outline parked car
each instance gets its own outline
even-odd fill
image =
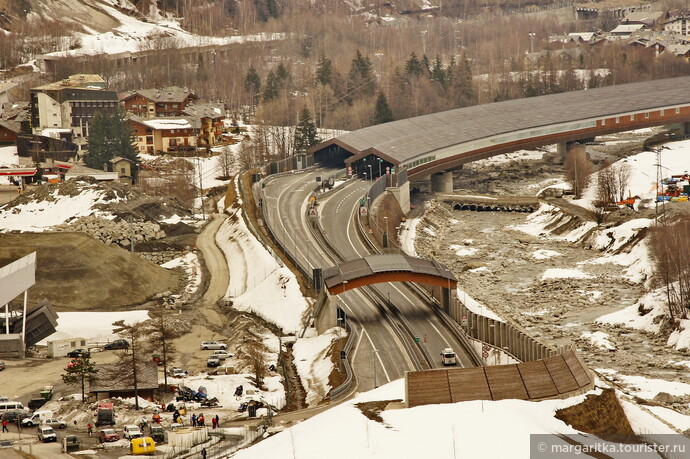
[[[225,350],[216,350],[208,357],[211,358],[217,358],[221,360],[225,360],[226,358],[230,358],[234,355],[230,353]]]
[[[79,357],[89,358],[90,356],[90,352],[86,349],[81,348],[77,348],[67,353],[67,357],[72,358],[81,358]]]
[[[129,347],[129,342],[125,339],[117,339],[112,342],[108,343],[104,346],[104,350],[111,350],[128,349]]]
[[[143,435],[139,426],[133,425],[125,425],[123,428],[123,437],[126,439],[132,439],[142,437]]]
[[[209,356],[207,360],[207,367],[218,367],[220,364],[220,359],[215,356]]]
[[[0,421],[6,420],[12,424],[18,420],[20,421],[27,418],[31,416],[30,412],[26,410],[10,410],[3,412],[0,416]]]
[[[187,371],[177,367],[173,367],[170,372],[170,373],[172,377],[181,378],[188,376],[188,372]]]
[[[46,419],[41,421],[41,425],[44,426],[49,426],[53,428],[62,429],[66,428],[67,424],[65,421],[59,419],[53,418],[49,418],[51,419]]]
[[[0,361],[0,371],[5,369],[6,367],[4,362],[2,361]]]
[[[38,426],[38,440],[45,443],[50,442],[57,442],[57,436],[52,427],[48,426]]]
[[[112,442],[120,440],[120,437],[118,433],[113,429],[103,429],[99,431],[99,433],[98,438],[101,443]]]
[[[202,350],[223,350],[227,349],[227,345],[223,343],[220,343],[216,341],[203,341],[200,346]]]

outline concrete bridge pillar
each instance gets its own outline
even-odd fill
[[[557,153],[564,158],[568,150],[568,142],[561,142],[557,143]]]
[[[453,176],[452,172],[444,172],[431,175],[431,186],[432,192],[451,193],[453,192]]]
[[[452,304],[451,290],[442,286],[441,291],[441,301],[442,309],[448,314],[452,317],[454,317],[454,312],[452,308]]]

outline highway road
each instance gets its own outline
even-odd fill
[[[309,195],[318,184],[316,177],[324,178],[336,172],[331,169],[319,167],[297,173],[281,175],[267,179],[264,186],[264,203],[269,224],[275,235],[293,259],[310,272],[313,267],[327,268],[338,263],[323,252],[309,229],[310,222],[306,218]],[[364,294],[363,289],[354,289],[338,296],[340,304],[361,332],[354,348],[351,360],[358,380],[358,390],[366,390],[404,376],[404,372],[416,369],[401,340],[382,315],[382,308]],[[354,222],[354,213],[359,206],[359,199],[366,194],[368,183],[356,179],[350,181],[319,199],[319,216],[326,238],[344,260],[354,259],[370,254],[366,246],[359,238]],[[440,352],[445,346],[460,350],[460,346],[426,305],[422,303],[401,283],[377,285],[380,297],[394,304],[403,312],[430,355],[434,364],[440,366]],[[408,345],[413,342],[413,338],[407,335]],[[465,356],[463,364],[471,365]]]

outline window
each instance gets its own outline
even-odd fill
[[[645,112],[645,119],[649,119],[650,115],[649,112]]]
[[[601,121],[601,125],[604,126],[606,123],[606,119],[602,119]]]
[[[120,172],[123,176],[124,175],[126,174],[126,170],[123,166],[120,170]]]
[[[630,115],[630,121],[634,121],[635,119],[635,115],[633,114],[634,115]]]
[[[133,109],[137,109],[138,107],[138,105],[136,104],[132,104],[131,107]]]
[[[662,109],[660,111],[660,116],[663,117],[665,112],[665,111],[666,110]]]
[[[616,117],[615,121],[617,125],[618,123],[619,125],[620,119],[620,117]]]
[[[178,109],[178,104],[172,104],[172,108],[176,109],[177,107]]]
[[[675,112],[677,113],[675,114],[680,114],[680,107],[676,107]]]

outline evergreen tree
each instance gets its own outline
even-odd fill
[[[419,60],[414,52],[412,52],[410,58],[405,63],[405,72],[408,76],[421,77],[424,73],[423,65]]]
[[[384,93],[380,92],[376,102],[374,117],[373,122],[374,125],[389,122],[394,120],[393,114],[386,97]]]
[[[124,118],[123,110],[103,110],[96,112],[89,129],[88,146],[88,153],[85,157],[86,166],[96,169],[103,170],[114,157],[122,157],[131,160],[135,165],[139,163],[138,153],[135,148],[133,135],[131,127]]]
[[[65,372],[61,376],[64,383],[75,386],[80,384],[81,388],[82,402],[86,401],[85,394],[85,381],[92,375],[98,372],[94,365],[89,358],[83,356],[72,360],[65,370]]]
[[[276,70],[275,76],[279,86],[282,90],[288,90],[291,85],[292,77],[290,72],[281,61]]]
[[[265,85],[263,93],[263,102],[269,102],[279,97],[280,91],[280,84],[278,79],[272,70],[270,70],[267,76]]]
[[[437,55],[433,65],[431,69],[431,80],[440,83],[445,89],[447,86],[447,81],[446,72],[441,61],[440,57]]]
[[[424,75],[431,76],[430,72],[431,68],[431,65],[428,57],[424,54],[422,57],[422,61],[421,61],[423,72]]]
[[[310,111],[305,106],[301,111],[298,124],[296,125],[293,142],[293,149],[295,153],[305,153],[308,148],[319,143],[320,139],[318,135],[314,121],[312,119]]]
[[[350,71],[348,75],[347,90],[347,95],[346,99],[350,104],[355,99],[373,96],[376,89],[376,82],[373,73],[373,67],[368,57],[363,56],[358,49],[356,55],[351,64]]]
[[[475,95],[472,83],[472,75],[470,65],[466,56],[463,56],[462,60],[452,66],[452,73],[449,75],[450,79],[450,89],[454,107],[463,107],[473,105],[475,102]]]
[[[325,86],[331,84],[332,80],[333,73],[332,62],[331,60],[322,55],[319,61],[316,72],[316,79],[317,83]]]
[[[256,103],[258,97],[260,93],[261,87],[261,79],[258,73],[254,67],[250,65],[250,67],[245,77],[244,85],[245,89],[250,95],[252,99],[252,103]]]

